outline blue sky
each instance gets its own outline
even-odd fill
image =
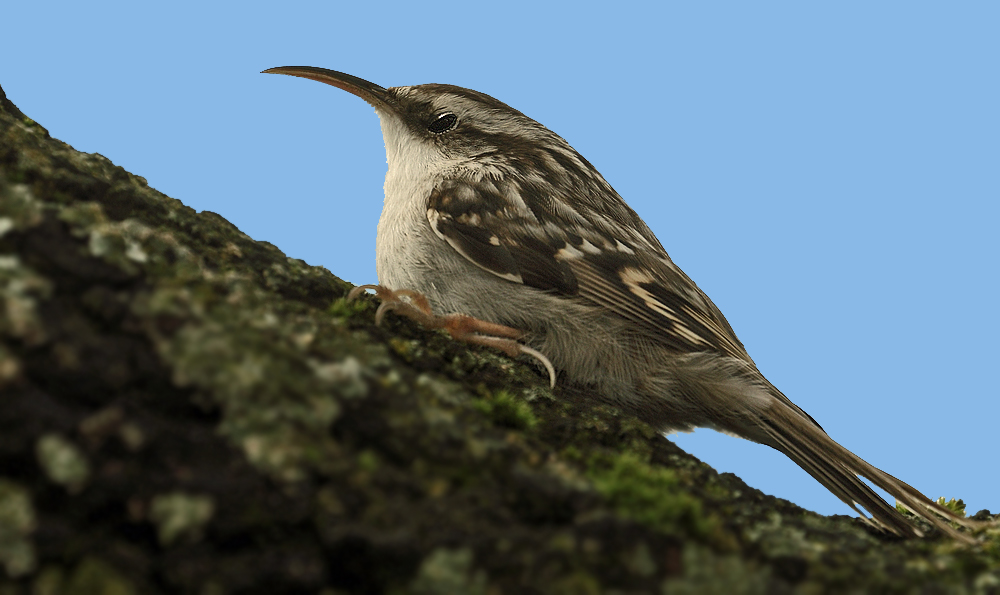
[[[344,71],[386,86],[435,82],[461,85],[491,94],[561,134],[596,167],[654,230],[673,258],[722,309],[764,374],[846,447],[929,495],[964,498],[971,510],[1000,510],[1000,477],[996,466],[998,403],[998,284],[1000,172],[1000,5],[993,3],[866,2],[814,3],[761,1],[587,7],[586,3],[399,4],[385,3],[170,3],[147,7],[129,3],[19,2],[5,7],[0,49],[0,84],[21,110],[80,151],[99,152],[197,210],[216,211],[251,236],[355,283],[374,283],[374,240],[386,164],[377,118],[362,100],[316,82],[257,73],[267,67],[310,64]],[[735,472],[753,486],[827,515],[851,511],[782,455],[763,446],[702,430],[672,439],[719,470]]]

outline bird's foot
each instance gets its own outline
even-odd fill
[[[534,349],[517,342],[525,333],[513,328],[460,314],[453,314],[441,316],[434,314],[426,297],[418,292],[410,290],[391,290],[382,286],[370,284],[356,287],[348,294],[348,301],[353,300],[370,288],[382,302],[376,311],[375,322],[379,326],[387,312],[392,311],[409,318],[429,329],[445,329],[454,339],[468,343],[495,348],[514,358],[521,354],[529,355],[539,361],[548,371],[551,387],[555,387],[556,375],[553,365],[546,356]]]

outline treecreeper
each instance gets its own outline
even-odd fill
[[[534,357],[546,367],[553,385],[558,374],[567,381],[590,386],[611,402],[664,432],[707,427],[773,447],[785,454],[872,525],[901,536],[923,536],[920,528],[861,481],[863,477],[893,496],[901,506],[955,539],[975,541],[952,524],[974,529],[982,524],[955,514],[902,481],[873,466],[833,440],[816,421],[764,378],[720,310],[672,260],[654,234],[593,166],[558,135],[513,108],[485,94],[452,85],[434,84],[386,88],[344,73],[315,67],[289,66],[263,71],[311,79],[337,87],[368,101],[379,116],[388,158],[384,205],[378,224],[376,244],[378,285],[357,287],[355,292],[373,289],[382,300],[378,317],[391,309],[433,328],[446,328],[456,339]]]

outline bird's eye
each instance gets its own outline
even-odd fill
[[[456,115],[452,113],[445,113],[440,115],[432,122],[428,126],[429,131],[435,134],[441,134],[450,130],[456,126],[458,119]]]

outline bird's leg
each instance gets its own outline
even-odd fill
[[[514,358],[521,354],[529,355],[542,363],[548,372],[551,387],[555,386],[556,374],[553,366],[546,356],[535,350],[516,341],[526,334],[516,329],[503,325],[481,320],[467,315],[455,314],[440,316],[434,314],[426,297],[418,292],[410,290],[391,290],[379,285],[364,285],[353,288],[347,298],[349,302],[371,288],[382,302],[376,312],[375,321],[379,326],[386,312],[392,311],[409,318],[429,329],[445,329],[454,339],[468,343],[495,348]]]

